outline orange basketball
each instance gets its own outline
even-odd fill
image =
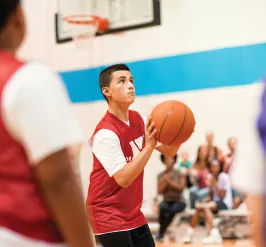
[[[174,100],[168,100],[161,103],[156,106],[153,110],[151,114],[151,118],[155,123],[155,128],[157,129],[156,138],[162,144],[174,146],[178,146],[188,140],[194,131],[195,124],[195,120],[194,115],[190,108],[182,102]]]

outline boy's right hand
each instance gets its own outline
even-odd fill
[[[147,146],[151,148],[151,149],[155,149],[155,148],[157,144],[157,139],[156,141],[155,136],[157,132],[157,130],[155,128],[155,124],[152,120],[151,122],[151,116],[149,116],[146,123],[145,129],[146,129],[145,133],[146,137],[145,140],[146,138],[146,145],[144,146]]]

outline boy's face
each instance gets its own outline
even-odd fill
[[[121,71],[117,71],[112,74],[112,79],[110,85],[107,89],[108,93],[104,93],[109,97],[109,102],[110,100],[112,101],[121,104],[125,104],[129,105],[133,103],[135,99],[135,95],[134,80],[130,72],[125,70],[126,71],[122,70]]]

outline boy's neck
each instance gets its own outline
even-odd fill
[[[115,107],[109,104],[109,112],[114,115],[119,119],[124,122],[128,122],[129,120],[129,111],[128,107],[121,107],[115,106]]]

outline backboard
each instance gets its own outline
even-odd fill
[[[64,17],[71,15],[89,14],[98,16],[108,18],[110,23],[110,29],[105,33],[107,34],[126,31],[139,28],[151,27],[152,26],[160,25],[160,0],[54,0],[57,1],[57,12],[55,16],[56,42],[61,43],[72,41],[72,39],[67,28],[66,24],[63,20]]]

